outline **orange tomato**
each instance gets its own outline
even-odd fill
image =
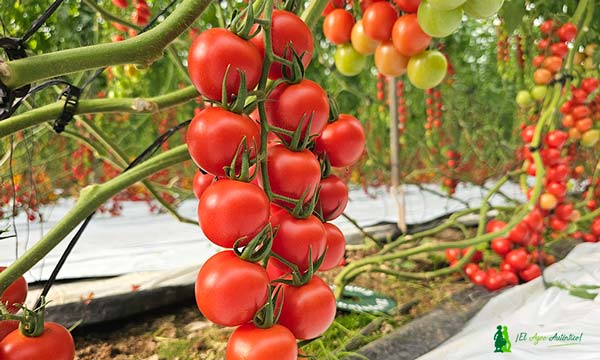
[[[392,42],[388,40],[389,41],[382,42],[376,49],[374,58],[376,67],[379,72],[387,76],[394,77],[404,74],[406,71],[409,58],[404,56],[394,47]]]
[[[541,69],[537,69],[534,73],[534,82],[539,85],[545,85],[549,84],[552,79],[552,73],[548,70],[544,68],[539,68]]]

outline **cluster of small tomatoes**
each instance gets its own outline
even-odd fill
[[[599,84],[598,78],[591,78],[582,79],[578,87],[574,86],[571,89],[571,98],[561,106],[560,110],[563,115],[562,124],[568,131],[569,137],[574,141],[579,141],[584,147],[593,147],[598,141],[600,137],[600,130],[593,127],[600,119],[600,92],[598,92]]]
[[[574,40],[577,34],[577,27],[571,23],[566,23],[557,28],[555,20],[548,20],[540,25],[540,31],[544,37],[537,42],[537,47],[539,54],[533,58],[532,64],[536,69],[533,75],[535,86],[529,91],[525,90],[521,90],[517,95],[516,101],[520,107],[526,108],[533,104],[533,100],[540,102],[544,99],[547,91],[547,87],[552,81],[557,80],[557,76],[562,76],[558,73],[562,70],[564,60],[569,52],[568,44]]]
[[[348,188],[340,178],[330,173],[330,167],[346,167],[356,162],[364,153],[365,133],[357,118],[347,114],[337,114],[324,90],[315,82],[294,75],[289,62],[301,62],[304,68],[309,65],[314,48],[312,33],[306,24],[292,12],[274,9],[272,13],[268,30],[253,25],[250,38],[223,28],[213,28],[200,33],[189,49],[188,68],[192,81],[202,96],[213,104],[196,113],[189,126],[186,139],[190,156],[200,169],[193,181],[194,194],[199,198],[198,212],[199,224],[205,236],[213,243],[226,249],[208,259],[198,273],[195,288],[196,302],[203,315],[216,324],[236,327],[228,342],[225,359],[298,359],[297,339],[304,340],[320,336],[333,322],[336,311],[336,300],[330,288],[314,271],[334,268],[344,260],[345,236],[331,221],[341,215],[348,201]],[[244,93],[253,91],[257,88],[266,97],[257,101],[256,110],[232,106],[241,99],[244,104]],[[271,51],[276,61],[265,67],[266,51]],[[265,88],[266,76],[275,82]]]
[[[69,331],[61,325],[53,322],[43,322],[43,330],[33,336],[24,334],[19,328],[20,321],[16,319],[3,319],[0,313],[0,359],[7,360],[39,359],[68,360],[73,360],[75,356],[75,348],[73,339]],[[0,296],[0,306],[3,306],[7,313],[17,317],[25,312],[29,312],[28,319],[35,318],[36,315],[29,310],[25,309],[19,313],[27,297],[28,287],[26,280],[21,276],[4,291]],[[4,271],[6,267],[0,267],[0,272]],[[23,320],[26,323],[31,320]]]
[[[442,181],[442,185],[446,190],[450,194],[454,194],[456,190],[458,183],[454,176],[461,163],[461,155],[458,151],[452,150],[447,150],[444,155],[447,161],[446,160],[447,173],[443,176]]]
[[[150,9],[146,1],[147,0],[135,0],[135,4],[133,12],[131,14],[131,21],[135,24],[140,26],[144,26],[148,24],[150,19],[151,14]],[[119,8],[123,9],[127,9],[129,6],[129,0],[112,0],[112,3]],[[126,28],[122,31],[128,30]],[[115,25],[115,23],[112,24]],[[119,27],[116,28],[119,29]]]

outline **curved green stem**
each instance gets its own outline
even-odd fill
[[[178,105],[185,103],[199,96],[199,94],[193,85],[164,95],[144,99],[140,98],[97,99],[85,100],[81,100],[75,114],[108,113],[153,113]],[[40,107],[9,118],[0,122],[0,139],[18,131],[33,126],[49,121],[55,120],[62,112],[64,104],[62,101]]]
[[[79,224],[105,202],[116,194],[137,182],[158,171],[189,159],[189,154],[186,145],[181,145],[173,149],[158,155],[122,174],[102,184],[91,185],[83,189],[80,197],[72,209],[37,243],[0,274],[0,294],[20,276],[30,269],[54,248]]]
[[[131,63],[148,64],[161,58],[166,47],[183,32],[199,17],[209,4],[211,0],[184,0],[165,21],[148,31],[135,37],[119,42],[101,44],[65,50],[29,57],[0,64],[0,80],[7,86],[12,89],[18,88],[24,85],[53,77],[106,66]]]

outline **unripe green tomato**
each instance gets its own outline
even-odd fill
[[[547,86],[543,85],[535,85],[531,91],[531,95],[535,100],[540,101],[544,99],[546,95],[547,91]]]
[[[591,129],[584,133],[581,138],[581,144],[586,147],[592,147],[597,143],[600,138],[600,130],[595,129]]]
[[[339,45],[336,50],[334,57],[335,64],[337,69],[342,75],[349,76],[354,76],[359,74],[365,67],[367,63],[366,57],[362,55],[355,50],[350,43],[347,44]]]
[[[483,19],[488,18],[496,14],[503,5],[504,0],[468,0],[463,6],[464,13],[469,16],[478,19]]]
[[[518,105],[522,108],[525,108],[531,105],[533,101],[532,97],[529,91],[525,90],[520,90],[522,91],[519,91],[516,97],[516,101]]]
[[[428,2],[431,6],[433,8],[437,10],[443,11],[447,11],[455,9],[464,4],[466,0],[428,0]]]
[[[424,32],[431,36],[440,38],[445,37],[455,32],[459,27],[462,20],[463,11],[461,7],[447,11],[441,11],[433,8],[429,2],[425,0],[423,0],[419,6],[417,15],[419,24]]]
[[[428,50],[411,57],[408,63],[407,70],[407,74],[409,79],[414,86],[421,89],[428,89],[437,86],[445,77],[447,70],[447,61],[444,55],[440,52],[436,50]]]

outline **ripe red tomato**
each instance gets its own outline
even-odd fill
[[[324,271],[332,269],[338,266],[340,262],[344,257],[345,251],[345,238],[342,232],[338,227],[331,223],[323,223],[326,231],[326,254],[323,262],[319,270]]]
[[[304,195],[304,203],[307,203],[314,195],[320,182],[321,172],[320,165],[315,155],[307,149],[299,152],[295,152],[288,149],[282,144],[275,144],[268,147],[267,164],[270,184],[272,192],[279,195],[294,199],[299,199]],[[259,176],[262,180],[262,174],[260,171]]]
[[[519,282],[517,275],[514,272],[510,271],[501,271],[500,274],[506,284],[511,285],[517,285]]]
[[[264,360],[268,359],[287,360],[296,360],[298,356],[298,348],[293,334],[288,329],[283,326],[275,324],[273,327],[263,329],[256,327],[253,323],[248,323],[237,328],[228,339],[225,360]]]
[[[571,23],[565,23],[557,30],[557,34],[559,37],[561,41],[565,41],[566,42],[574,40],[577,34],[577,26]]]
[[[28,337],[20,333],[20,330],[16,330],[7,335],[0,343],[0,359],[5,360],[23,360],[27,359],[46,360],[73,360],[75,356],[75,350],[73,338],[67,329],[60,325],[52,322],[46,322],[44,325],[44,331],[39,337]]]
[[[488,275],[487,274],[484,270],[480,270],[476,272],[475,272],[471,278],[471,280],[474,284],[483,286],[484,285]]]
[[[257,185],[226,179],[222,179],[209,186],[200,199],[198,209],[199,222],[203,232],[210,241],[225,248],[232,248],[236,240],[244,239],[240,245],[245,245],[267,225],[269,219],[270,209],[269,201],[265,193]]]
[[[348,188],[344,182],[340,178],[335,175],[331,175],[326,178],[321,180],[320,185],[319,196],[316,209],[321,211],[322,216],[325,221],[330,221],[340,216],[345,209],[348,202]]]
[[[486,226],[486,232],[489,233],[495,232],[500,230],[504,228],[506,226],[506,222],[499,220],[493,219],[489,221]]]
[[[545,34],[549,34],[553,28],[553,20],[550,19],[543,22],[540,26],[540,31]]]
[[[295,84],[282,83],[275,87],[268,97],[265,104],[267,120],[269,124],[293,132],[301,125],[302,131],[302,137],[319,135],[327,125],[329,114],[329,102],[327,94],[318,84],[310,80],[305,79]],[[310,121],[310,130],[307,130]]]
[[[474,263],[478,263],[482,261],[483,259],[483,254],[480,250],[476,250],[471,257],[470,262]],[[468,248],[463,248],[461,251],[462,257],[464,257],[471,248],[472,247],[466,247]]]
[[[376,67],[379,72],[385,76],[394,77],[400,76],[406,72],[409,60],[409,58],[404,56],[394,47],[392,42],[388,40],[381,43],[379,45],[376,49],[374,58]]]
[[[547,170],[546,176],[548,181],[561,182],[565,181],[566,180],[568,176],[570,171],[568,166],[564,164],[558,164],[558,165],[551,167]]]
[[[505,286],[506,286],[506,282],[503,276],[499,273],[495,272],[492,274],[488,274],[484,283],[484,286],[490,291],[495,291],[500,289]]]
[[[457,248],[450,248],[445,250],[446,260],[447,258],[448,263],[452,263],[457,261],[460,259],[461,255],[461,249]]]
[[[416,13],[421,2],[421,0],[394,0],[399,9],[404,12],[409,13]]]
[[[197,165],[213,175],[222,177],[227,176],[223,168],[230,165],[244,137],[250,152],[251,160],[255,157],[256,150],[260,148],[260,132],[255,122],[245,115],[234,113],[219,107],[207,107],[195,116],[192,120],[187,131],[186,140],[190,155]],[[238,156],[238,163],[241,164],[241,156]]]
[[[7,310],[11,313],[16,313],[19,311],[19,307],[13,305],[18,304],[24,304],[27,296],[28,286],[26,281],[22,275],[14,282],[1,294],[0,298],[0,302],[6,306]],[[4,271],[7,267],[0,267],[0,272]]]
[[[369,37],[375,40],[384,41],[390,39],[393,27],[398,15],[397,11],[391,3],[385,1],[381,1],[372,4],[364,11],[362,20],[365,32]]]
[[[129,4],[128,5],[128,0],[112,0],[112,3],[116,6],[123,9],[127,8]]]
[[[216,180],[215,176],[211,174],[203,174],[201,171],[197,171],[193,179],[192,185],[194,194],[198,200],[207,188]]]
[[[210,321],[223,326],[237,326],[251,321],[259,309],[267,302],[269,294],[269,278],[265,269],[258,264],[245,261],[241,259],[231,250],[227,250],[214,255],[206,261],[198,273],[195,285],[195,296],[197,305],[202,314]]]
[[[538,265],[536,264],[528,264],[524,269],[519,272],[520,277],[523,281],[528,282],[540,276],[541,275],[541,271]]]
[[[515,226],[509,233],[508,235],[508,239],[512,242],[516,244],[524,244],[527,242],[530,232],[530,230],[526,222],[521,222]]]
[[[344,0],[329,0],[325,8],[322,13],[322,16],[326,16],[334,10],[340,8],[344,8],[346,1]]]
[[[431,42],[431,37],[422,30],[418,22],[416,14],[407,14],[399,17],[394,23],[392,31],[392,41],[396,49],[403,55],[409,57],[418,54],[427,48]]]
[[[13,320],[0,320],[0,341],[6,337],[9,334],[15,330],[18,329],[19,325],[19,321]]]
[[[517,271],[508,263],[504,260],[503,260],[500,265],[500,267],[499,267],[501,272],[506,271],[513,272],[513,273]]]
[[[228,30],[221,28],[213,28],[202,32],[193,42],[189,50],[188,61],[188,72],[193,83],[202,95],[213,100],[221,100],[222,85],[226,70],[230,65],[226,85],[227,96],[231,99],[231,94],[237,94],[240,84],[240,77],[238,70],[244,72],[247,83],[247,89],[251,91],[257,84],[260,79],[263,61],[260,52],[252,43],[241,38]]]
[[[550,46],[550,50],[553,55],[557,56],[562,59],[563,58],[567,55],[569,50],[567,45],[563,42],[559,42],[561,43],[555,43]]]
[[[277,308],[281,308],[281,314],[278,323],[288,328],[294,335],[298,339],[304,340],[316,338],[324,333],[334,320],[336,312],[336,302],[335,297],[331,289],[319,276],[315,276],[305,285],[298,287],[282,284],[284,296],[283,305],[281,303],[281,297],[278,299]]]
[[[568,138],[568,133],[565,132],[560,130],[554,130],[547,133],[544,139],[545,144],[551,148],[558,149],[562,149],[562,148],[565,144]]]
[[[561,68],[563,63],[562,58],[557,56],[550,56],[545,59],[543,63],[543,67],[553,73],[554,73],[558,72]]]
[[[476,264],[472,263],[468,263],[464,268],[465,275],[470,278],[478,271],[480,270],[479,266]]]
[[[533,137],[535,133],[535,127],[534,125],[530,125],[526,127],[521,131],[521,137],[524,143],[530,143],[533,139]]]
[[[300,219],[296,218],[285,209],[273,204],[272,209],[272,213],[270,221],[273,227],[279,227],[277,232],[273,240],[272,251],[290,262],[298,266],[299,270],[303,272],[308,269],[310,256],[311,252],[313,264],[324,253],[327,243],[327,233],[323,224],[313,214],[305,219]],[[278,261],[273,262],[286,270],[288,268]]]
[[[347,43],[350,41],[352,29],[354,25],[354,17],[350,12],[343,9],[335,9],[326,16],[323,23],[323,31],[326,38],[335,45]]]
[[[492,250],[498,254],[498,255],[503,256],[507,254],[512,248],[512,244],[511,241],[506,238],[500,237],[502,238],[496,238],[492,240],[491,245]]]
[[[599,236],[600,236],[600,220],[598,219],[597,219],[593,221],[591,227],[591,231],[594,235]]]
[[[294,51],[301,57],[305,69],[310,63],[314,49],[314,42],[311,31],[305,23],[296,15],[290,12],[281,10],[274,10],[272,16],[271,32],[272,42],[272,48],[275,55],[285,58],[289,60],[293,60],[293,53],[289,48],[290,42]],[[269,72],[269,78],[275,80],[283,77],[282,65],[276,62],[271,65]],[[257,47],[262,57],[264,57],[264,34],[261,30],[258,35],[249,40]],[[290,70],[286,70],[287,76]]]
[[[515,271],[519,271],[525,269],[529,262],[529,256],[526,250],[522,248],[517,249],[513,250],[506,254],[505,259],[506,263],[508,263]]]
[[[566,204],[565,205],[564,203],[559,205],[555,208],[554,213],[556,216],[562,220],[566,221],[570,221],[571,217],[573,213],[574,207],[572,203]]]
[[[320,136],[315,140],[315,152],[318,154],[326,153],[331,165],[335,167],[343,167],[352,165],[360,158],[364,151],[365,147],[365,136],[364,129],[360,121],[351,115],[347,114],[341,114],[336,121],[327,125]]]
[[[552,216],[549,221],[550,228],[551,228],[555,231],[561,232],[562,231],[566,230],[568,226],[568,222],[559,218],[555,216]]]
[[[588,93],[592,93],[593,92],[598,88],[599,84],[600,81],[596,78],[586,78],[582,80],[581,84],[581,88]]]
[[[271,257],[268,261],[267,264],[266,270],[270,280],[271,281],[278,279],[290,273],[289,269],[282,269],[281,263],[277,264],[275,259]]]

